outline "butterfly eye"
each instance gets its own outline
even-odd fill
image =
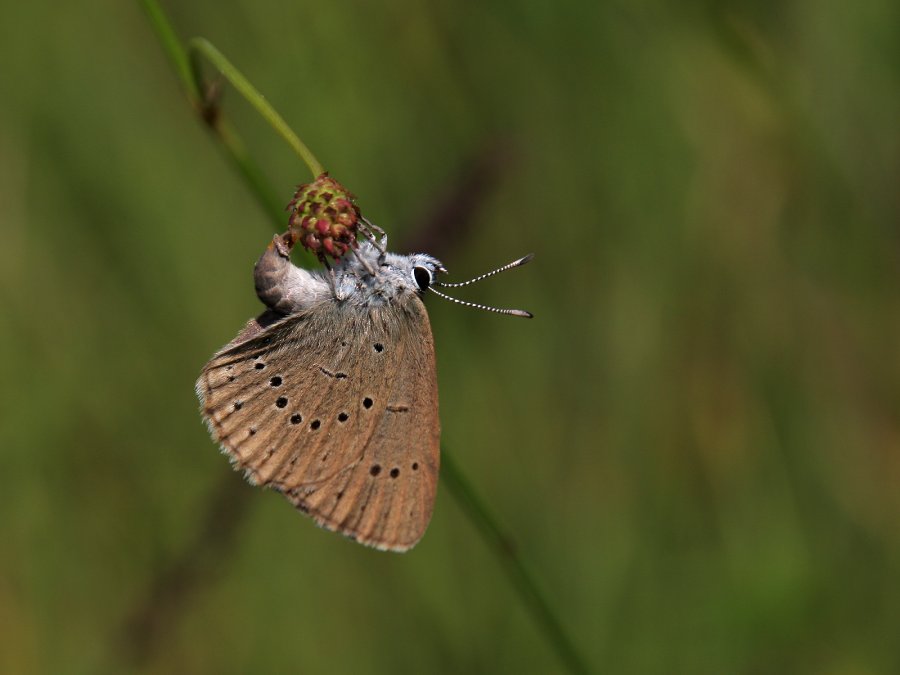
[[[413,271],[414,280],[420,291],[427,291],[432,281],[432,277],[431,273],[427,268],[420,266],[416,266]]]

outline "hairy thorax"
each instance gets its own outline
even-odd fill
[[[376,307],[387,304],[400,303],[421,292],[414,274],[416,268],[426,268],[431,275],[443,268],[439,261],[425,254],[401,255],[382,252],[369,242],[362,243],[354,254],[349,254],[330,271],[308,271],[291,263],[289,249],[281,236],[277,235],[257,262],[254,273],[257,295],[267,307],[282,314],[291,314],[328,300],[364,307]]]

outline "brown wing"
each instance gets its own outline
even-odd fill
[[[433,509],[439,465],[439,427],[437,389],[432,333],[425,308],[417,296],[410,295],[401,303],[365,310],[330,301],[268,325],[263,321],[252,320],[238,338],[217,353],[203,369],[196,388],[211,434],[251,482],[277,489],[322,526],[377,548],[400,551],[410,548],[423,536]]]

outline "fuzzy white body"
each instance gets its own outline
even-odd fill
[[[426,254],[403,255],[383,252],[367,240],[355,252],[347,255],[331,271],[323,270],[310,271],[292,264],[286,247],[279,237],[275,237],[272,247],[265,252],[257,264],[255,273],[257,290],[261,300],[272,309],[283,314],[289,314],[307,309],[328,299],[361,307],[377,307],[400,301],[410,294],[421,294],[434,279],[436,273],[446,271],[440,261]],[[423,271],[427,273],[427,283],[421,284]],[[418,268],[420,280],[415,277]]]

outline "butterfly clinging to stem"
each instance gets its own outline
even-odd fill
[[[532,317],[523,310],[493,308],[452,298],[434,287],[460,287],[529,262],[530,255],[464,283],[440,283],[435,277],[447,272],[441,262],[427,254],[398,255],[387,251],[387,235],[361,216],[352,195],[325,173],[312,184],[300,186],[292,202],[289,232],[275,236],[257,263],[254,273],[257,294],[267,308],[209,360],[195,386],[210,433],[250,482],[279,491],[321,526],[382,550],[404,551],[415,545],[423,535],[432,514],[438,478],[440,429],[433,337],[422,297],[428,290],[459,304],[515,316]],[[297,241],[317,254],[328,269],[311,271],[293,265],[289,251]]]

